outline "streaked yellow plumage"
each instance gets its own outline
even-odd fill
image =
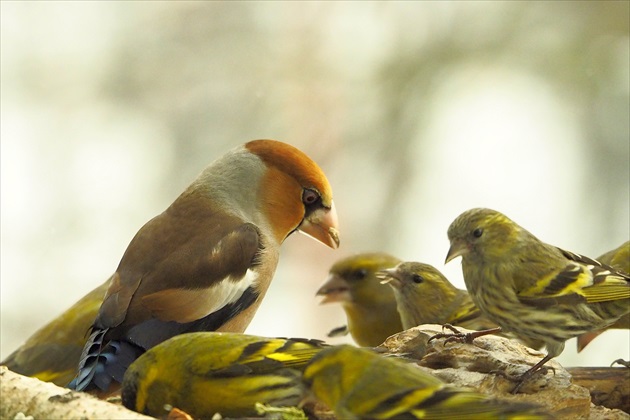
[[[453,286],[450,282],[441,272],[431,265],[418,262],[402,262],[393,268],[383,270],[377,275],[393,289],[404,330],[423,324],[449,324],[475,330],[484,330],[496,328],[497,324],[489,320],[475,305],[467,292]],[[540,348],[543,344],[542,342],[525,338],[523,342],[531,348]]]
[[[592,259],[546,244],[504,215],[494,210],[479,208],[466,211],[456,218],[447,230],[451,245],[446,258],[447,262],[461,255],[463,273],[466,286],[474,302],[487,317],[506,331],[522,338],[544,341],[548,355],[525,373],[514,391],[518,390],[525,380],[542,367],[548,360],[561,354],[567,339],[592,331],[608,327],[630,312],[630,275]]]
[[[465,388],[459,388],[450,386],[413,365],[392,357],[384,357],[365,349],[344,345],[333,347],[323,350],[313,358],[304,371],[304,380],[315,397],[330,407],[340,419],[386,419],[393,418],[422,419],[538,419],[551,418],[536,407],[528,404],[498,400]]]
[[[296,406],[304,398],[304,389],[301,380],[301,371],[309,360],[326,345],[316,340],[269,338],[233,333],[203,332],[178,335],[152,348],[132,363],[125,374],[122,387],[122,397],[124,406],[139,412],[158,417],[165,414],[164,405],[175,407],[197,418],[210,418],[216,413],[231,417],[256,416],[255,403],[261,403],[276,406]]]
[[[605,264],[622,271],[626,273],[630,273],[630,241],[627,241],[618,247],[598,257],[597,260],[603,264]],[[620,318],[615,323],[603,330],[592,331],[581,335],[577,337],[577,347],[579,352],[585,348],[590,342],[607,329],[630,329],[630,314],[626,314]]]

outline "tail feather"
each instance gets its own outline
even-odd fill
[[[78,367],[78,372],[75,378],[69,383],[67,387],[78,391],[89,391],[97,389],[104,392],[108,391],[112,381],[122,383],[124,373],[132,362],[144,352],[142,348],[130,343],[122,341],[114,340],[104,344],[104,337],[108,330],[105,329],[101,330],[95,330],[90,336],[82,354]]]
[[[99,358],[102,350],[104,337],[107,330],[95,329],[91,333],[83,350],[79,362],[77,376],[69,383],[67,387],[78,391],[85,391],[92,381],[97,369]]]
[[[598,336],[604,332],[604,330],[599,330],[597,331],[591,331],[583,334],[577,337],[577,351],[578,353],[582,351],[588,344]]]

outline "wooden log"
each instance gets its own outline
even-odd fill
[[[630,414],[630,369],[625,367],[573,367],[566,370],[571,374],[573,383],[579,385],[588,389],[590,393],[593,404],[602,406],[613,409],[619,409]]]
[[[60,418],[101,419],[149,420],[153,417],[148,417],[126,409],[122,406],[103,401],[85,393],[77,392],[35,379],[16,374],[4,366],[0,366],[0,418],[5,419],[25,418],[46,419]]]

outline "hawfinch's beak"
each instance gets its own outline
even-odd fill
[[[341,302],[349,300],[349,287],[347,281],[335,274],[330,274],[324,283],[320,287],[316,293],[316,296],[323,296],[323,299],[319,303],[322,304]]]
[[[458,257],[468,253],[470,251],[465,241],[455,239],[451,241],[451,246],[448,252],[445,260],[445,264]]]
[[[313,212],[306,218],[303,221],[298,228],[299,231],[334,249],[338,248],[340,242],[339,239],[337,215],[333,201],[330,208],[322,208]]]
[[[399,276],[396,268],[383,269],[377,272],[376,275],[380,280],[381,278],[380,284],[389,284],[395,287],[397,287],[401,284]]]

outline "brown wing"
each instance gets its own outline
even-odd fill
[[[120,326],[131,326],[152,318],[180,322],[188,322],[201,317],[215,309],[222,296],[221,290],[215,288],[222,282],[238,282],[255,262],[261,244],[257,229],[251,224],[244,224],[234,216],[219,213],[208,203],[204,206],[191,206],[184,211],[177,211],[184,205],[174,206],[150,221],[140,230],[131,242],[121,261],[98,315],[95,326],[102,329]],[[217,298],[213,298],[214,290]]]

